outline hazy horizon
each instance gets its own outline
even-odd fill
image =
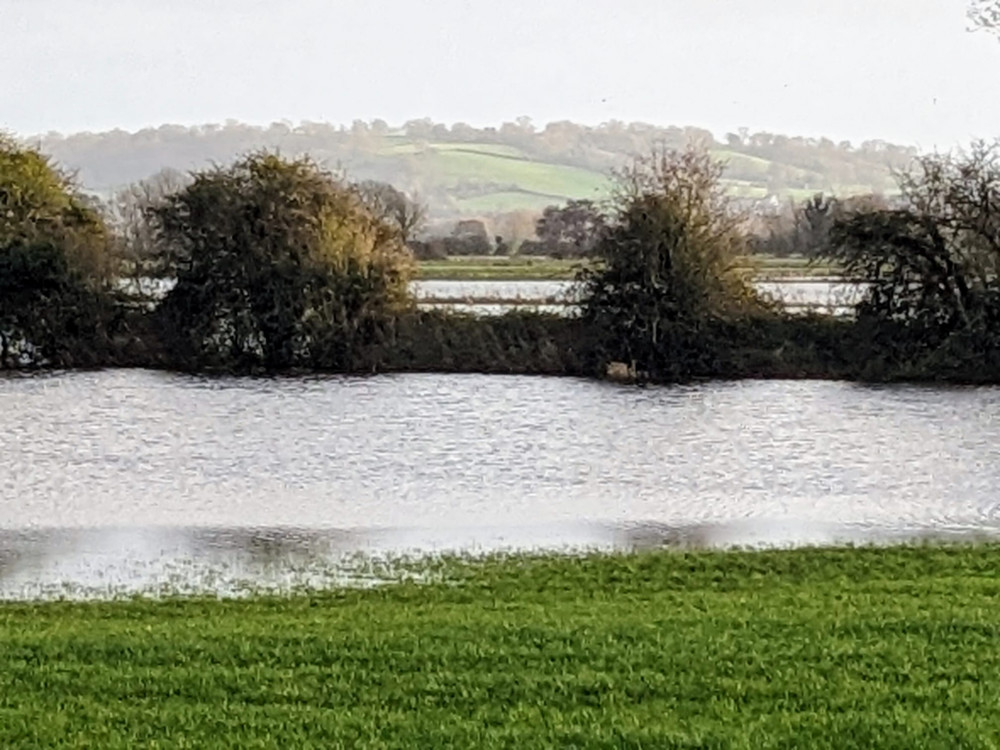
[[[330,3],[302,0],[279,6],[256,0],[179,0],[168,6],[135,0],[0,0],[0,24],[6,31],[0,59],[9,75],[0,78],[0,127],[22,136],[208,123],[332,122],[382,119],[396,126],[414,118],[487,127],[528,115],[539,125],[565,119],[589,126],[612,120],[707,128],[718,136],[740,129],[852,141],[881,140],[926,149],[945,148],[1000,134],[1000,44],[988,34],[968,33],[963,0],[884,0],[879,4],[846,0],[833,7],[807,7],[789,0],[772,0],[754,5],[727,0],[692,3],[623,0],[612,14],[603,3],[556,0],[543,4],[514,0],[501,6],[468,0],[442,0],[429,7],[390,1]]]

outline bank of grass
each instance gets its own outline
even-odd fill
[[[1000,733],[999,546],[964,546],[741,552],[662,552],[617,556],[515,558],[441,564],[433,584],[400,583],[379,588],[230,601],[212,599],[0,605],[0,745],[7,747],[85,746],[102,747],[698,747],[923,748],[994,747]]]

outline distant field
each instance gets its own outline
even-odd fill
[[[423,261],[418,264],[417,278],[427,280],[568,280],[574,277],[576,269],[581,265],[580,261],[572,261],[547,258],[514,258],[495,257],[456,257],[441,261]]]
[[[458,208],[463,214],[478,215],[525,209],[539,211],[546,206],[583,198],[600,199],[606,197],[610,186],[608,175],[580,168],[532,160],[517,148],[492,144],[433,143],[422,145],[405,143],[388,146],[381,151],[382,156],[405,156],[411,160],[423,183],[429,189],[451,191],[474,184],[493,185],[498,188],[473,197],[455,199]]]
[[[453,257],[446,260],[425,261],[418,263],[417,278],[427,280],[568,280],[573,278],[582,261],[520,256],[509,257],[476,256],[472,257]],[[758,278],[767,279],[813,276],[819,277],[836,275],[837,269],[829,264],[810,261],[804,258],[782,258],[770,256],[753,256],[742,259],[740,267],[754,270]]]
[[[532,161],[485,153],[450,149],[427,152],[416,157],[425,171],[443,184],[456,184],[462,180],[476,180],[495,183],[516,185],[520,190],[564,200],[569,198],[602,197],[609,186],[607,178],[601,174],[573,167]]]
[[[519,210],[530,210],[540,213],[549,205],[566,203],[564,199],[555,199],[549,195],[541,195],[520,191],[502,191],[472,198],[460,199],[455,202],[462,213],[476,216],[495,213],[501,213]]]
[[[611,185],[610,176],[606,173],[535,160],[515,147],[484,143],[398,143],[385,146],[379,153],[382,158],[404,157],[410,160],[413,169],[427,189],[447,192],[477,184],[489,187],[482,194],[455,198],[455,207],[463,215],[483,215],[520,210],[539,211],[548,205],[564,203],[570,199],[589,198],[599,200],[608,196]],[[772,161],[722,149],[711,152],[731,166],[730,176],[724,177],[723,183],[734,197],[762,199],[768,195],[767,184]],[[821,174],[793,167],[782,167],[784,176],[817,185],[825,184]],[[825,191],[843,195],[870,192],[871,187],[862,185],[841,185]],[[803,200],[822,190],[818,188],[788,189],[782,195],[797,201]]]
[[[520,557],[473,562],[447,561],[427,566],[430,582],[227,601],[213,599],[137,600],[103,603],[0,604],[0,746],[8,748],[66,747],[683,748],[990,748],[1000,736],[1000,620],[997,546],[732,552],[659,552],[633,555]]]

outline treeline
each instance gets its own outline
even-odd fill
[[[829,218],[818,253],[866,288],[853,317],[793,316],[757,292],[739,263],[754,241],[723,187],[724,165],[700,147],[654,150],[619,173],[615,198],[606,207],[570,206],[568,215],[544,217],[540,227],[582,247],[595,259],[580,271],[581,308],[576,318],[524,313],[488,318],[418,310],[407,286],[415,263],[405,240],[415,218],[399,192],[374,184],[351,184],[309,160],[258,151],[143,192],[117,214],[101,210],[42,154],[4,138],[0,143],[0,365],[5,369],[121,365],[224,372],[367,372],[421,370],[571,374],[666,382],[702,377],[835,377],[883,380],[901,378],[996,382],[1000,373],[1000,168],[997,145],[976,144],[968,154],[925,156],[899,182],[900,199],[891,206],[867,202],[827,211],[822,200],[804,208]]]

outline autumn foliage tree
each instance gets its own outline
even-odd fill
[[[407,283],[412,263],[397,231],[372,213],[355,190],[307,158],[288,160],[270,152],[255,152],[230,165],[197,173],[189,186],[170,196],[155,212],[162,241],[179,260],[177,282],[160,307],[165,338],[184,363],[237,369],[307,367],[350,369],[358,365],[359,352],[376,338],[394,312],[409,301]]]

